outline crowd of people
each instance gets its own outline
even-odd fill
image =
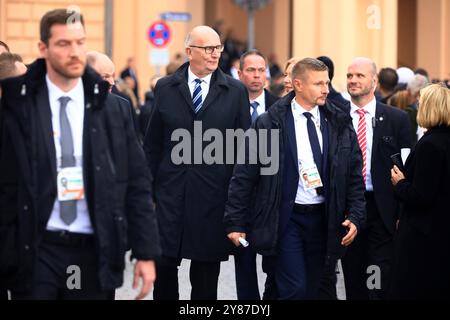
[[[117,79],[115,65],[105,53],[87,50],[84,19],[72,22],[65,8],[48,11],[40,21],[39,59],[28,65],[2,41],[0,45],[0,295],[14,299],[114,299],[116,289],[122,285],[126,251],[130,250],[134,265],[133,287],[140,289],[137,299],[142,299],[153,289],[154,300],[179,300],[178,269],[182,259],[190,259],[191,300],[216,300],[221,262],[234,255],[237,296],[239,300],[336,300],[336,266],[339,258],[342,262],[347,300],[426,299],[450,299],[450,233],[445,229],[449,222],[447,200],[450,196],[450,81],[433,83],[424,69],[388,68],[379,69],[369,57],[355,57],[347,67],[347,93],[338,93],[333,86],[334,66],[331,57],[291,57],[282,70],[274,54],[268,59],[258,50],[243,51],[216,27],[196,26],[186,36],[184,54],[177,54],[167,67],[166,77],[153,76],[150,91],[140,94],[135,58],[130,58]],[[262,254],[262,269],[267,275],[263,292],[259,293],[255,255]],[[75,265],[82,271],[80,279],[72,278],[68,270]],[[231,149],[227,138],[232,131],[234,144]]]

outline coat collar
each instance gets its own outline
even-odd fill
[[[338,107],[328,100],[327,100],[325,105],[319,107],[321,111],[325,113],[326,118],[335,120],[335,122],[338,128],[346,125],[351,122],[351,118],[349,114],[343,111]],[[291,92],[283,97],[274,104],[268,111],[272,119],[280,123],[284,123],[284,119],[286,118],[286,112],[289,107],[290,109],[292,98],[293,100],[295,96],[295,92]]]
[[[29,66],[27,73],[19,77],[8,79],[2,82],[2,86],[4,89],[4,98],[10,100],[14,106],[16,99],[19,100],[23,97],[31,94],[35,95],[38,90],[42,89],[42,85],[45,84],[45,76],[47,72],[45,59],[39,58]],[[109,84],[105,81],[90,67],[86,66],[85,71],[82,77],[84,88],[86,107],[96,109],[102,108],[108,94]]]
[[[174,73],[173,78],[174,84],[186,83],[188,78],[187,74],[189,65],[189,62],[186,62]],[[217,69],[217,70],[213,72],[211,80],[211,87],[215,85],[224,86],[229,87],[229,83],[227,78],[226,77],[226,76],[220,68]]]

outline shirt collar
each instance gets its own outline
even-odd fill
[[[205,77],[201,78],[200,78],[193,73],[190,66],[188,68],[188,82],[189,84],[193,82],[197,79],[203,80],[201,81],[205,83],[206,83],[207,86],[209,86],[211,81],[212,73],[211,73]]]
[[[257,98],[249,102],[257,102],[259,106],[262,106],[264,104],[265,100],[265,92],[263,91]]]
[[[77,84],[74,88],[67,92],[63,91],[59,88],[49,79],[48,74],[46,76],[46,80],[49,93],[49,100],[52,101],[58,101],[59,97],[65,96],[69,97],[72,101],[77,102],[81,100],[79,99],[82,99],[84,91],[83,90],[83,82],[80,77]]]
[[[368,114],[372,117],[375,117],[376,109],[376,101],[375,96],[370,102],[363,107],[363,108],[366,112]],[[357,114],[357,110],[361,109],[352,102],[351,103],[351,113],[353,114]]]
[[[312,118],[316,120],[320,118],[319,109],[317,105],[313,107],[310,111],[308,111],[299,104],[297,102],[294,96],[294,98],[292,101],[292,106],[294,110],[296,110],[297,113],[303,115],[303,113],[308,112],[312,114]]]

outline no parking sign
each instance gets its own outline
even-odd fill
[[[166,46],[170,40],[171,38],[171,31],[169,26],[163,21],[155,21],[149,28],[148,33],[148,37],[152,45],[156,47],[157,48],[161,48]]]

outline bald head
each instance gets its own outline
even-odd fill
[[[112,61],[108,56],[102,53],[95,51],[91,51],[87,53],[87,63],[105,80],[110,83],[111,87],[114,85],[115,69],[114,63]]]
[[[376,64],[370,59],[362,57],[354,59],[348,68],[347,75],[347,86],[348,92],[352,98],[352,102],[359,107],[363,107],[375,98],[374,94],[377,84],[377,71]]]
[[[220,44],[220,38],[217,32],[213,29],[211,27],[202,25],[203,26],[198,26],[194,27],[188,35],[187,35],[185,43],[185,47],[188,47],[192,45],[202,46],[206,46],[208,44],[203,44],[208,41],[212,41],[217,44]]]
[[[376,65],[374,61],[368,58],[364,57],[358,57],[354,59],[350,65],[350,67],[352,66],[356,66],[365,68],[367,70],[374,76],[378,75],[377,74],[377,69]]]
[[[189,61],[190,69],[197,77],[201,78],[205,77],[213,72],[218,68],[218,64],[223,47],[219,36],[215,30],[207,26],[197,26],[187,35],[185,43],[186,51]]]

